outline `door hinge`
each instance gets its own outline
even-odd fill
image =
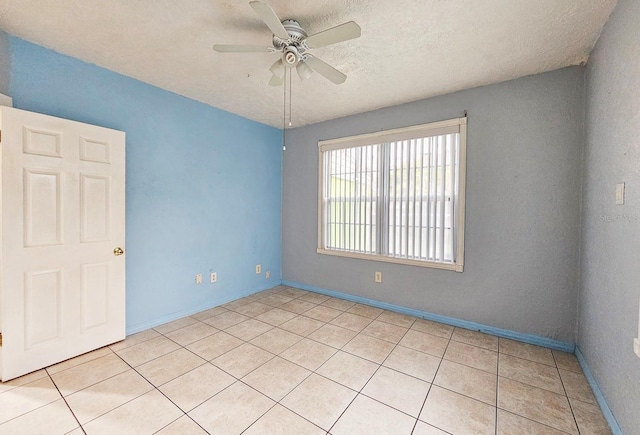
[[[2,333],[0,333],[0,348],[2,345]]]

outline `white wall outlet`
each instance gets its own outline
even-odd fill
[[[619,183],[615,185],[617,186],[616,187],[615,204],[618,205],[623,205],[624,203],[625,183]]]
[[[637,338],[635,338],[634,341],[634,351],[637,356],[640,357],[640,340]]]
[[[210,275],[210,282],[213,283],[217,282],[217,273],[215,272],[211,272]]]
[[[202,274],[196,274],[195,279],[195,283],[199,285],[200,284],[202,284]]]
[[[374,281],[377,283],[382,283],[382,272],[376,271],[374,274]]]
[[[261,265],[259,264],[257,264],[255,268],[256,274],[261,274]]]
[[[265,274],[266,279],[269,279],[270,277],[270,271],[266,271]]]

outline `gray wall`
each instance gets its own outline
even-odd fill
[[[9,95],[11,63],[10,51],[8,35],[4,32],[0,30],[0,93],[5,95]]]
[[[640,12],[640,3],[636,0],[621,0],[606,25],[587,66],[587,93],[586,136],[582,233],[582,283],[580,295],[578,344],[623,431],[628,434],[637,434],[640,429],[640,359],[633,353],[632,342],[638,331],[638,316],[640,292]],[[614,204],[615,183],[626,182],[626,204],[621,206]]]
[[[583,132],[583,68],[574,67],[330,121],[287,131],[284,164],[283,211],[283,279],[520,332],[571,342],[575,341],[576,307],[578,284],[579,223]],[[316,254],[317,214],[318,140],[364,133],[462,116],[464,110],[468,110],[468,153],[465,269],[463,273],[343,258]],[[376,269],[383,272],[384,282],[376,285],[372,279]]]

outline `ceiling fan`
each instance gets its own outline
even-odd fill
[[[336,84],[342,84],[348,76],[308,52],[312,49],[322,47],[356,38],[361,35],[361,28],[353,20],[309,36],[296,20],[288,19],[281,21],[273,10],[268,4],[258,1],[251,1],[250,5],[271,31],[273,35],[273,46],[245,45],[233,45],[217,44],[212,48],[221,53],[245,53],[282,52],[281,58],[269,68],[273,75],[268,85],[277,86],[283,84],[286,68],[295,68],[299,76],[303,80],[309,78],[314,71]]]

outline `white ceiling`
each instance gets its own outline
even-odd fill
[[[335,85],[317,74],[303,82],[293,74],[293,127],[299,126],[555,69],[585,62],[617,0],[321,0],[309,1],[263,0],[271,5],[281,19],[297,19],[310,35],[350,20],[356,21],[363,30],[360,38],[312,51],[320,58],[348,75],[345,84]],[[271,75],[268,68],[278,57],[276,53],[222,54],[211,50],[214,43],[270,45],[272,35],[245,0],[0,0],[0,29],[35,43],[262,123],[282,128],[283,87],[274,88],[267,85]]]

